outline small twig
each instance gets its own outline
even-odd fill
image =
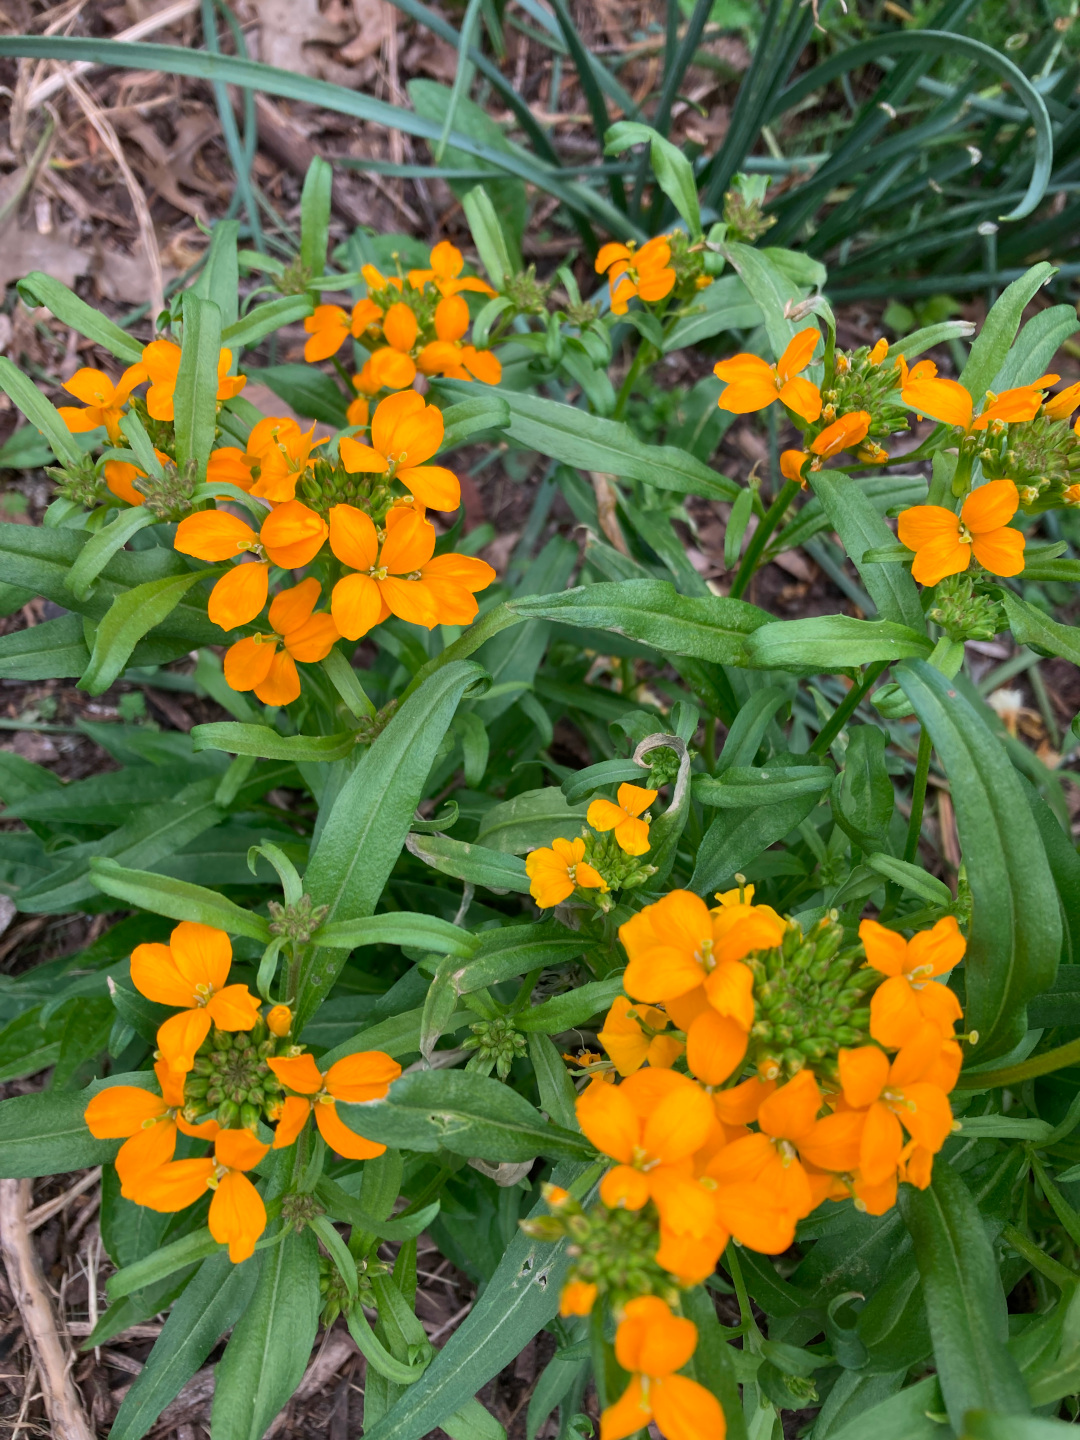
[[[442,1325],[428,1335],[428,1340],[433,1343],[453,1327],[470,1312],[473,1303],[471,1300],[466,1304],[460,1310]]]
[[[629,555],[627,543],[620,526],[617,516],[618,495],[614,485],[612,476],[599,472],[589,472],[596,497],[598,520],[604,534],[617,551],[624,555]]]
[[[96,1184],[101,1179],[101,1167],[95,1167],[80,1178],[75,1184],[62,1194],[30,1211],[25,1220],[27,1232],[31,1233],[54,1216],[62,1211],[78,1196]]]
[[[34,1393],[34,1387],[37,1381],[37,1368],[35,1360],[31,1360],[25,1381],[24,1389],[19,1413],[11,1434],[12,1440],[26,1427],[28,1423],[25,1418],[29,1405],[37,1397]]]
[[[60,1340],[52,1308],[26,1223],[31,1193],[30,1180],[0,1180],[0,1245],[10,1289],[17,1305],[34,1360],[42,1378],[43,1397],[54,1440],[94,1440],[94,1435],[69,1372],[72,1358]]]

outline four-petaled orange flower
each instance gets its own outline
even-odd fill
[[[630,298],[636,296],[644,302],[654,303],[668,296],[676,282],[676,272],[670,267],[671,249],[667,235],[651,238],[638,250],[633,242],[622,244],[613,241],[602,246],[596,258],[595,269],[598,274],[606,273],[611,291],[611,310],[614,315],[626,314]]]
[[[434,319],[437,338],[423,347],[417,359],[417,367],[425,376],[443,375],[462,380],[476,379],[489,384],[498,384],[501,378],[501,363],[491,352],[460,343],[468,328],[470,318],[467,304],[460,296],[452,295],[442,299],[436,308]]]
[[[461,276],[465,261],[461,251],[450,242],[445,240],[436,244],[430,252],[429,269],[419,269],[408,271],[409,284],[419,290],[427,283],[431,282],[443,297],[456,295],[460,291],[478,292],[492,297],[497,293],[488,283],[478,278]]]
[[[937,983],[935,977],[951,972],[964,956],[967,944],[954,916],[946,916],[930,930],[916,933],[910,940],[872,920],[863,920],[858,931],[867,955],[867,965],[889,977],[872,993],[870,1035],[881,1044],[893,1048],[903,1046],[916,1037],[924,1024],[932,1025],[944,1040],[952,1037],[954,1023],[964,1017],[957,995],[945,984]]]
[[[1024,569],[1025,536],[1008,525],[1019,505],[1019,494],[1013,480],[1001,479],[985,483],[967,496],[958,515],[943,506],[925,505],[909,508],[899,515],[898,532],[900,542],[915,552],[911,575],[921,584],[931,587],[947,576],[964,572],[969,568],[972,557],[992,574],[1005,577],[1017,575]]]
[[[151,383],[146,395],[147,411],[152,419],[171,422],[174,418],[174,396],[181,359],[181,347],[167,340],[154,340],[144,348],[141,365],[132,366],[125,375],[140,371],[139,381],[146,379]],[[246,377],[242,375],[231,376],[228,372],[232,363],[232,351],[224,347],[220,352],[217,370],[219,382],[216,397],[220,401],[231,399],[240,394],[246,384]]]
[[[735,414],[751,413],[764,410],[778,400],[809,424],[815,422],[821,414],[822,400],[819,388],[800,375],[810,362],[820,338],[816,328],[808,327],[794,336],[774,367],[757,355],[742,353],[714,365],[714,373],[727,384],[718,401],[719,408]]]
[[[193,1125],[182,1118],[184,1076],[173,1072],[160,1060],[154,1068],[162,1094],[132,1086],[110,1086],[98,1092],[88,1103],[84,1117],[89,1130],[98,1139],[124,1139],[115,1161],[123,1197],[132,1200],[131,1185],[144,1174],[172,1160],[175,1153],[177,1132],[208,1141],[214,1139],[220,1129],[214,1119]]]
[[[416,391],[405,391],[382,400],[376,408],[372,420],[370,446],[350,437],[343,437],[338,444],[341,462],[347,472],[383,475],[399,480],[422,505],[441,511],[455,510],[460,503],[460,484],[456,475],[445,467],[425,464],[437,452],[442,442],[445,428],[442,412],[435,405],[428,405]]]
[[[649,848],[649,820],[640,818],[656,798],[658,791],[624,783],[619,786],[617,803],[600,797],[589,805],[586,818],[589,825],[601,833],[614,831],[615,840],[624,853],[634,856],[646,854]]]
[[[244,1031],[252,1029],[258,1016],[259,1002],[243,984],[226,984],[232,960],[232,944],[224,931],[196,922],[183,921],[172,930],[169,944],[145,943],[136,947],[131,956],[131,981],[143,996],[157,1003],[180,1008],[180,1013],[169,1018],[160,1026],[157,1038],[162,1057],[172,1072],[185,1073],[192,1068],[196,1051],[209,1033],[212,1024],[225,1031]]]
[[[544,909],[558,905],[572,894],[576,886],[605,892],[609,889],[603,878],[595,868],[584,861],[585,843],[581,837],[573,839],[555,838],[551,848],[537,848],[526,856],[526,871],[531,883],[530,892],[537,905]]]
[[[473,593],[485,588],[496,578],[494,569],[478,558],[452,553],[434,557],[435,528],[412,507],[398,506],[388,512],[383,540],[367,513],[343,503],[330,508],[330,546],[335,556],[352,571],[335,584],[330,609],[341,636],[354,641],[392,614],[432,630],[436,624],[469,624],[479,610]]]
[[[853,448],[866,438],[871,420],[869,412],[862,410],[847,413],[841,416],[823,430],[810,444],[810,450],[815,455],[827,458],[849,448]]]
[[[240,560],[250,552],[259,558],[254,562],[238,564],[217,581],[208,600],[208,618],[226,630],[251,622],[261,611],[267,599],[270,561],[284,569],[297,569],[313,559],[328,534],[328,527],[319,515],[295,499],[277,506],[265,517],[258,534],[244,520],[224,510],[208,510],[185,517],[177,527],[173,548],[200,559],[218,563],[232,559]]]
[[[314,424],[304,433],[294,419],[280,417],[266,417],[256,423],[248,439],[245,459],[252,474],[258,469],[258,477],[249,483],[250,494],[278,505],[294,499],[296,485],[314,462],[313,451],[327,442],[313,440]]]
[[[280,1081],[292,1093],[285,1100],[273,1143],[276,1150],[293,1144],[313,1110],[319,1131],[329,1147],[347,1159],[367,1159],[385,1153],[386,1145],[368,1140],[345,1125],[336,1111],[335,1102],[361,1103],[381,1099],[386,1095],[390,1085],[401,1073],[401,1065],[381,1051],[368,1051],[350,1055],[332,1065],[324,1076],[310,1054],[291,1057],[270,1058],[267,1063]]]
[[[946,1091],[926,1079],[927,1072],[937,1059],[940,1043],[930,1032],[923,1032],[918,1039],[901,1049],[891,1062],[883,1050],[872,1045],[838,1051],[839,1075],[845,1102],[855,1110],[866,1112],[860,1145],[859,1171],[870,1186],[889,1182],[897,1171],[905,1145],[903,1130],[920,1146],[932,1155],[938,1153],[952,1129],[953,1118]]]
[[[1030,385],[1012,388],[997,395],[987,392],[985,405],[978,415],[974,415],[974,402],[970,393],[960,382],[936,375],[936,366],[931,362],[923,361],[906,374],[906,366],[901,367],[902,382],[901,399],[913,410],[968,433],[985,430],[992,422],[1012,423],[1033,420],[1042,405],[1045,386],[1057,380],[1058,376],[1044,375]]]
[[[350,315],[341,307],[329,304],[317,306],[311,316],[304,320],[304,328],[311,338],[305,344],[304,357],[310,364],[335,355],[350,334],[357,338],[382,317],[382,308],[366,297],[355,304]]]
[[[302,691],[296,663],[315,663],[325,658],[340,636],[330,614],[312,613],[322,591],[319,581],[309,576],[297,586],[280,592],[271,603],[268,617],[273,634],[246,637],[232,645],[224,657],[224,676],[231,689],[240,692],[252,690],[264,704],[282,706],[296,700]]]
[[[645,1064],[658,1068],[670,1068],[685,1048],[682,1041],[673,1036],[660,1033],[648,1034],[642,1025],[654,1032],[662,1032],[669,1023],[668,1015],[658,1009],[642,1005],[635,1006],[626,996],[618,996],[612,1004],[597,1037],[609,1055],[620,1075],[625,1078],[637,1072]]]
[[[364,368],[367,382],[376,389],[383,388],[402,390],[412,385],[416,375],[416,365],[411,354],[419,332],[417,317],[411,307],[403,302],[396,302],[388,307],[381,323],[386,346],[374,350]]]
[[[207,1223],[217,1243],[228,1244],[230,1261],[239,1263],[250,1257],[266,1225],[266,1210],[259,1192],[244,1173],[260,1163],[270,1150],[247,1129],[225,1129],[217,1133],[214,1157],[172,1161],[139,1176],[132,1186],[134,1202],[160,1212],[172,1213],[193,1204],[210,1188],[214,1192]]]
[[[641,1296],[627,1302],[615,1336],[615,1351],[618,1362],[632,1377],[621,1397],[601,1413],[600,1440],[623,1440],[654,1423],[665,1440],[724,1440],[727,1426],[722,1408],[713,1394],[698,1382],[676,1373],[688,1363],[697,1344],[698,1332],[692,1321],[674,1315],[666,1303],[657,1296]]]
[[[58,411],[68,430],[74,433],[88,432],[103,426],[114,445],[123,439],[119,423],[132,390],[147,378],[142,364],[135,364],[127,369],[115,384],[103,371],[88,367],[79,368],[63,385],[63,389],[84,403],[85,408],[59,407]]]

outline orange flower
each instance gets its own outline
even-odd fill
[[[372,420],[370,445],[343,436],[339,443],[340,461],[348,472],[380,475],[399,480],[421,504],[440,511],[455,510],[460,503],[460,484],[455,474],[446,468],[423,463],[437,453],[444,436],[443,414],[435,405],[429,405],[415,390],[385,397],[376,408]]]
[[[328,527],[319,515],[296,500],[280,504],[265,517],[258,534],[242,519],[224,510],[206,510],[186,517],[178,525],[174,541],[175,549],[203,560],[218,563],[252,553],[259,558],[252,564],[238,564],[217,581],[208,600],[208,617],[226,631],[250,622],[260,613],[267,599],[270,561],[285,569],[299,568],[314,558],[328,534]]]
[[[293,1016],[290,1008],[282,1003],[272,1007],[268,1012],[266,1017],[267,1025],[271,1033],[280,1039],[289,1035],[292,1027]]]
[[[632,241],[626,244],[608,243],[601,247],[595,263],[596,274],[607,274],[611,292],[611,310],[616,315],[626,314],[629,299],[636,296],[644,302],[654,303],[668,296],[676,282],[676,272],[670,267],[671,247],[667,236],[659,236],[647,241],[638,251]]]
[[[1067,420],[1080,403],[1080,380],[1059,392],[1044,403],[1042,411],[1043,415],[1053,420]]]
[[[663,1031],[669,1023],[667,1015],[652,1007],[636,1006],[625,996],[618,996],[612,1004],[597,1037],[609,1055],[620,1075],[625,1078],[636,1072],[645,1064],[659,1068],[670,1068],[684,1049],[684,1044],[673,1036],[646,1033],[643,1025],[652,1031]]]
[[[270,1149],[246,1129],[221,1130],[216,1137],[214,1157],[173,1161],[140,1175],[132,1185],[134,1202],[160,1212],[175,1212],[197,1201],[208,1187],[214,1191],[208,1218],[210,1231],[216,1241],[229,1246],[230,1261],[239,1263],[250,1257],[266,1225],[266,1210],[259,1192],[243,1172],[260,1163]]]
[[[418,321],[412,308],[401,300],[390,305],[385,314],[382,325],[386,346],[374,350],[364,368],[367,383],[376,389],[383,388],[402,390],[412,385],[416,375],[416,365],[411,356],[419,331]]]
[[[972,557],[990,573],[1001,576],[1012,576],[1023,572],[1025,539],[1022,533],[1007,526],[1019,506],[1019,494],[1013,480],[1001,479],[985,483],[967,496],[958,515],[943,506],[925,505],[910,508],[899,514],[898,535],[901,542],[916,553],[911,574],[921,584],[931,587],[947,576],[964,572],[969,568]]]
[[[813,454],[823,457],[830,457],[845,449],[852,448],[861,443],[867,435],[871,419],[869,412],[862,410],[848,413],[840,417],[819,434],[809,445]]]
[[[676,1372],[688,1363],[697,1344],[698,1332],[692,1321],[673,1315],[666,1303],[655,1296],[641,1296],[626,1303],[615,1337],[615,1354],[620,1365],[631,1374],[630,1382],[620,1399],[601,1413],[600,1440],[623,1440],[653,1422],[667,1440],[723,1440],[727,1428],[724,1413],[717,1399],[703,1385]]]
[[[817,387],[800,375],[809,363],[820,338],[816,328],[809,327],[794,335],[776,365],[772,366],[755,354],[741,353],[714,366],[714,374],[728,384],[717,401],[720,408],[734,414],[752,413],[766,409],[777,400],[810,424],[819,418],[822,407],[821,394]]]
[[[85,433],[104,426],[111,441],[118,445],[123,438],[119,423],[132,389],[146,379],[144,367],[139,363],[128,368],[115,385],[105,373],[97,369],[87,367],[79,368],[61,387],[82,402],[86,408],[58,407],[58,413],[71,433]]]
[[[146,396],[147,411],[152,419],[171,422],[174,418],[174,395],[181,358],[181,348],[172,342],[164,340],[154,340],[143,349],[141,366],[134,366],[125,374],[130,376],[135,369],[140,371],[140,380],[149,379],[150,387]],[[222,401],[238,396],[247,383],[244,375],[230,376],[228,372],[232,363],[232,350],[222,348],[218,363],[219,384],[215,398]]]
[[[881,1044],[893,1048],[907,1044],[926,1023],[935,1027],[942,1039],[952,1038],[954,1022],[963,1018],[962,1006],[950,987],[935,982],[935,977],[950,972],[964,956],[967,944],[954,916],[946,916],[930,930],[916,933],[910,941],[872,920],[861,921],[859,933],[867,954],[867,964],[888,977],[871,996],[871,1036]]]
[[[437,339],[424,346],[417,359],[417,365],[421,372],[429,376],[440,374],[466,381],[474,378],[488,384],[498,384],[502,373],[500,361],[488,350],[479,351],[473,346],[460,343],[469,325],[468,307],[460,296],[448,296],[441,300],[436,308],[434,320]]]
[[[330,607],[338,630],[346,638],[355,641],[391,614],[432,630],[436,624],[470,624],[479,609],[473,595],[496,579],[494,569],[477,558],[449,553],[434,558],[435,528],[414,509],[399,506],[389,510],[382,542],[369,515],[353,506],[340,504],[330,509],[330,544],[334,555],[353,571],[335,584]]]
[[[780,471],[786,480],[797,482],[805,490],[808,486],[802,474],[807,461],[811,459],[811,453],[806,450],[789,449],[782,451],[780,459]]]
[[[658,791],[622,782],[618,790],[618,804],[604,798],[595,799],[588,808],[586,819],[592,828],[602,833],[614,831],[615,840],[624,853],[634,856],[644,855],[649,849],[649,820],[640,818],[656,798]]]
[[[311,363],[332,357],[336,353],[349,335],[359,338],[370,326],[382,317],[382,309],[369,298],[356,302],[350,315],[341,307],[334,305],[319,305],[304,323],[304,329],[311,337],[305,344],[304,359]]]
[[[146,496],[134,486],[135,478],[146,478],[145,473],[135,465],[124,461],[110,460],[105,462],[103,471],[107,487],[113,495],[131,505],[136,506],[145,503]],[[172,463],[169,456],[155,447],[155,455],[163,465]],[[208,466],[208,480],[211,478]]]
[[[677,1024],[684,1029],[704,1007],[691,1006],[686,1024],[679,1010],[699,989],[710,1007],[734,1020],[745,1033],[750,1031],[754,1021],[753,974],[741,961],[754,951],[780,945],[787,926],[769,907],[726,902],[713,912],[692,892],[678,890],[647,907],[620,927],[619,935],[629,958],[623,986],[631,997],[652,1003],[663,1002]]]
[[[881,364],[886,357],[889,349],[889,343],[886,337],[881,337],[875,344],[870,351],[867,358],[868,364],[875,367]]]
[[[433,283],[443,297],[456,295],[459,291],[472,291],[495,297],[496,291],[486,282],[476,277],[465,277],[461,275],[465,262],[461,251],[450,242],[445,240],[435,244],[430,253],[430,269],[411,270],[408,274],[409,283],[416,289],[422,289],[426,283]]]
[[[933,362],[922,362],[909,373],[905,374],[906,367],[902,367],[901,399],[913,410],[968,433],[985,430],[992,421],[1009,423],[1033,420],[1043,402],[1043,386],[1057,380],[1056,376],[1043,376],[1031,385],[1013,388],[996,395],[987,391],[985,404],[980,414],[975,417],[973,399],[965,387],[957,381],[937,376]]]
[[[295,662],[315,663],[324,659],[340,636],[331,616],[324,613],[312,614],[322,589],[320,583],[310,576],[297,586],[279,593],[270,604],[269,619],[273,634],[246,637],[232,645],[224,657],[224,675],[233,691],[253,691],[264,704],[279,706],[287,705],[299,697],[302,689]],[[283,648],[278,652],[279,641]]]
[[[569,1281],[564,1285],[560,1294],[560,1315],[564,1317],[577,1316],[586,1316],[590,1314],[598,1294],[598,1287],[594,1283],[582,1281]]]
[[[531,851],[526,858],[526,872],[531,881],[530,890],[532,897],[541,908],[551,908],[569,897],[577,886],[606,892],[609,886],[594,867],[584,862],[585,842],[581,837],[573,839],[555,838],[550,849],[540,848]]]
[[[711,1087],[720,1085],[736,1071],[744,1059],[748,1044],[748,1031],[729,1015],[722,1015],[707,1005],[686,1027],[687,1040],[686,1045],[688,1069],[704,1084]]]
[[[154,1067],[161,1091],[160,1096],[139,1087],[116,1085],[100,1090],[88,1103],[84,1117],[89,1130],[98,1139],[124,1139],[115,1161],[123,1196],[131,1200],[130,1186],[142,1175],[174,1159],[177,1131],[190,1136],[210,1140],[218,1133],[218,1124],[213,1119],[194,1126],[182,1118],[184,1077],[174,1073],[160,1060]]]
[[[196,1051],[209,1034],[212,1024],[225,1031],[250,1031],[258,1016],[259,1002],[243,984],[226,985],[232,957],[231,943],[225,932],[198,922],[180,922],[172,931],[169,944],[145,943],[136,947],[131,956],[131,979],[138,991],[153,1002],[179,1008],[182,1012],[167,1019],[159,1029],[157,1039],[163,1057],[171,1070],[183,1074],[192,1068]]]
[[[952,1129],[953,1118],[946,1092],[924,1078],[929,1067],[936,1061],[940,1043],[929,1029],[910,1045],[903,1047],[891,1063],[883,1050],[872,1045],[838,1051],[839,1074],[845,1100],[853,1109],[864,1111],[866,1117],[860,1144],[860,1174],[869,1185],[883,1184],[896,1174],[905,1147],[901,1125],[916,1143],[932,1155],[938,1153]]]
[[[618,1162],[600,1181],[600,1198],[609,1209],[639,1210],[652,1198],[664,1223],[681,1233],[705,1234],[716,1225],[712,1196],[690,1176],[686,1162],[705,1142],[716,1120],[709,1096],[690,1079],[670,1069],[638,1070],[618,1086],[593,1083],[576,1101],[576,1116],[583,1133],[602,1152]]]
[[[293,1144],[313,1110],[319,1131],[329,1147],[347,1159],[366,1159],[385,1153],[386,1145],[366,1139],[345,1125],[336,1111],[335,1101],[357,1104],[385,1098],[391,1083],[401,1075],[401,1065],[381,1051],[367,1051],[348,1056],[337,1062],[324,1074],[320,1072],[312,1056],[307,1054],[290,1057],[270,1058],[267,1062],[274,1074],[292,1093],[285,1100],[272,1147],[279,1150]]]
[[[207,484],[230,484],[250,493],[253,484],[251,456],[234,446],[223,446],[212,451],[207,463]]]
[[[267,417],[255,423],[248,440],[246,458],[252,472],[257,468],[260,473],[253,483],[249,483],[250,493],[275,505],[294,499],[296,484],[313,464],[312,451],[327,442],[313,440],[314,423],[307,432],[302,432],[297,422],[291,418]]]

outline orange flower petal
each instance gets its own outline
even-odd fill
[[[123,1194],[127,1197],[133,1184],[137,1184],[140,1177],[172,1161],[175,1153],[177,1132],[177,1125],[171,1120],[161,1119],[134,1133],[120,1148],[115,1163]]]
[[[263,682],[269,673],[274,657],[277,643],[275,638],[260,635],[247,637],[233,644],[225,654],[223,666],[226,681],[232,689],[238,692],[250,691]]]
[[[936,976],[946,974],[954,968],[965,955],[967,942],[960,930],[956,918],[950,915],[942,918],[930,930],[916,933],[908,943],[908,968],[918,967],[922,975]]]
[[[105,1088],[91,1098],[84,1113],[84,1119],[92,1134],[99,1139],[126,1138],[137,1134],[146,1122],[152,1122],[165,1115],[167,1107],[162,1097],[138,1087],[118,1085]]]
[[[217,581],[208,599],[208,618],[226,631],[250,623],[260,614],[266,602],[268,591],[269,565],[265,562],[248,562],[234,566]]]
[[[328,527],[319,515],[300,502],[293,500],[277,506],[262,524],[260,538],[271,561],[285,569],[297,569],[309,563],[317,554],[328,534]]]
[[[391,575],[378,582],[381,598],[392,614],[405,621],[432,629],[440,620],[433,593],[422,581],[404,580]]]
[[[636,1111],[622,1088],[601,1084],[593,1084],[577,1100],[575,1109],[578,1122],[584,1134],[600,1151],[623,1163],[630,1161],[640,1140],[641,1127]]]
[[[1024,568],[1025,537],[1020,531],[1006,527],[996,531],[974,535],[972,546],[976,560],[992,574],[1005,577],[1020,574]]]
[[[799,1147],[802,1158],[823,1169],[839,1173],[849,1173],[857,1169],[860,1159],[862,1134],[865,1122],[865,1114],[858,1110],[848,1110],[834,1113],[816,1121],[811,1130],[800,1138]]]
[[[214,1172],[214,1161],[208,1158],[173,1161],[150,1170],[139,1172],[127,1185],[125,1198],[161,1213],[173,1213],[188,1207],[203,1195]]]
[[[344,1057],[335,1063],[326,1074],[325,1083],[327,1091],[338,1100],[354,1103],[360,1103],[385,1098],[390,1084],[402,1074],[401,1065],[383,1051],[363,1051]]]
[[[722,1440],[726,1424],[720,1403],[711,1392],[698,1382],[679,1374],[671,1374],[653,1382],[650,1388],[650,1402],[657,1427],[666,1440]]]
[[[766,1187],[751,1183],[737,1183],[721,1186],[716,1198],[716,1206],[721,1222],[741,1244],[761,1253],[780,1254],[793,1243],[797,1217],[777,1200],[777,1196]]]
[[[229,1246],[229,1260],[237,1264],[247,1259],[253,1254],[256,1242],[265,1230],[267,1219],[264,1203],[254,1185],[240,1171],[232,1170],[219,1182],[211,1203],[208,1219],[209,1228],[215,1240]]]
[[[600,1418],[600,1440],[623,1440],[648,1426],[653,1414],[639,1377],[632,1376],[626,1389],[618,1401],[604,1409]]]
[[[249,992],[244,984],[227,985],[211,997],[205,1008],[214,1023],[219,1029],[227,1031],[245,1031],[253,1028],[259,1014],[259,1000]]]
[[[348,1127],[341,1119],[333,1102],[317,1101],[314,1106],[315,1119],[321,1135],[331,1150],[348,1159],[363,1160],[383,1154],[386,1150],[385,1144],[369,1140]]]
[[[946,1094],[937,1086],[922,1082],[917,1082],[904,1087],[904,1107],[902,1113],[902,1122],[904,1127],[920,1146],[932,1153],[937,1153],[951,1132],[953,1121],[952,1111]]]
[[[173,544],[176,550],[205,561],[218,562],[235,559],[257,543],[257,536],[250,526],[236,516],[221,510],[209,510],[187,516],[178,524]]]
[[[388,514],[386,522],[386,537],[383,542],[379,560],[393,575],[405,575],[418,570],[432,558],[436,538],[434,527],[417,511],[409,507],[394,507]]]
[[[917,996],[904,975],[889,977],[871,996],[870,1034],[879,1044],[894,1048],[905,1044],[922,1025],[923,1019]],[[868,1104],[868,1100],[850,1102],[854,1104]]]
[[[819,388],[801,376],[796,376],[785,383],[779,391],[779,400],[788,408],[808,423],[815,423],[821,415],[822,399]]]
[[[351,474],[363,473],[382,474],[387,472],[388,464],[384,456],[370,445],[362,443],[352,437],[344,436],[339,440],[339,456],[344,469]],[[332,507],[331,512],[331,543],[333,546],[333,509],[354,507]]]
[[[697,1086],[681,1087],[658,1104],[646,1122],[641,1143],[650,1155],[667,1165],[674,1164],[689,1157],[704,1144],[714,1122],[714,1112],[710,1097]]]
[[[182,1011],[166,1020],[159,1028],[157,1036],[158,1047],[171,1070],[187,1074],[193,1066],[196,1051],[210,1032],[211,1018],[206,1008],[199,1007]]]
[[[1019,495],[1015,483],[1007,478],[985,483],[970,493],[963,503],[960,514],[961,520],[974,535],[995,531],[1008,524],[1015,514],[1019,504]]]
[[[170,934],[170,950],[177,969],[190,984],[194,994],[197,987],[204,986],[217,992],[226,984],[232,960],[232,946],[227,934],[222,930],[199,922],[181,921]]]
[[[130,968],[132,982],[140,993],[156,1003],[172,1006],[189,1007],[195,1002],[194,992],[189,981],[178,968],[170,947],[159,943],[146,943],[136,946],[131,955]]]
[[[647,1178],[642,1172],[627,1165],[617,1165],[602,1178],[599,1188],[600,1198],[608,1209],[621,1209],[635,1211],[642,1209],[650,1197],[650,1186]]]
[[[973,403],[970,394],[959,382],[942,377],[924,378],[915,378],[913,374],[901,391],[902,400],[911,409],[920,414],[928,415],[939,422],[968,429],[972,423]]]
[[[959,538],[960,526],[959,517],[952,511],[940,506],[925,505],[912,507],[903,511],[898,518],[898,538],[907,548],[917,551],[936,540],[949,539],[955,542]]]
[[[797,333],[788,344],[776,364],[776,374],[781,383],[786,382],[803,370],[809,364],[821,338],[817,328],[810,326]]]
[[[860,1148],[860,1170],[866,1181],[873,1185],[885,1182],[895,1173],[903,1146],[903,1139],[900,1122],[890,1109],[880,1101],[874,1103],[868,1111]]]
[[[377,583],[368,574],[349,574],[336,584],[331,596],[331,611],[334,623],[342,636],[350,640],[358,640],[383,619],[388,612],[385,606]]]
[[[321,584],[313,577],[307,577],[300,584],[280,592],[271,603],[269,614],[270,625],[276,633],[284,636],[304,625],[310,618],[321,593]]]
[[[841,1048],[838,1053],[839,1076],[845,1099],[849,1105],[857,1109],[865,1109],[878,1099],[887,1082],[889,1071],[889,1061],[884,1052],[876,1046],[867,1045],[855,1048]]]
[[[738,961],[730,961],[719,965],[708,975],[704,982],[706,995],[711,1006],[720,1014],[729,1017],[747,1031],[751,1029],[754,1019],[753,974],[747,966]]]
[[[331,549],[336,557],[352,569],[359,571],[368,571],[374,566],[378,555],[378,538],[373,521],[364,511],[346,504],[332,506],[329,512],[329,533]]]
[[[768,407],[779,398],[771,371],[766,367],[767,373],[729,383],[718,399],[718,407],[729,413],[739,414],[756,413]]]
[[[317,663],[326,657],[340,637],[337,627],[330,615],[321,613],[312,616],[305,624],[294,630],[290,630],[285,638],[285,646],[292,659],[303,663]]]
[[[917,553],[912,565],[912,576],[920,584],[927,586],[935,585],[942,579],[949,575],[962,573],[969,568],[972,550],[972,546],[944,536],[923,546]]]
[[[706,1085],[720,1085],[739,1068],[745,1055],[748,1043],[748,1032],[733,1019],[710,1008],[696,1018],[687,1030],[687,1066],[693,1074]]]
[[[445,512],[457,509],[460,503],[461,492],[458,477],[450,470],[440,466],[410,466],[398,470],[396,478],[424,505],[436,510]]]
[[[792,1079],[778,1088],[763,1101],[758,1113],[758,1122],[762,1130],[775,1137],[796,1142],[813,1128],[818,1111],[821,1107],[821,1093],[813,1074],[808,1070],[802,1070]]]
[[[862,921],[859,928],[859,935],[865,949],[868,965],[887,976],[902,975],[907,967],[907,943],[902,935],[888,929],[875,921],[867,919]]]
[[[306,1124],[312,1108],[310,1100],[297,1096],[289,1096],[284,1100],[282,1111],[277,1123],[272,1149],[286,1148],[294,1143]]]

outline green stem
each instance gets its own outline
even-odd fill
[[[745,1333],[752,1349],[756,1349],[755,1340],[760,1335],[744,1280],[734,1241],[729,1242],[722,1261],[727,1269],[735,1289],[739,1305],[741,1326],[745,1328]]]
[[[763,519],[756,529],[748,545],[730,592],[730,598],[740,598],[747,588],[755,572],[765,545],[801,488],[797,482],[787,481],[773,500]]]
[[[1077,1284],[1077,1275],[1048,1255],[1028,1237],[1015,1226],[1007,1222],[1001,1232],[1002,1238],[1021,1256],[1048,1280],[1065,1292]]]
[[[654,348],[647,342],[643,341],[620,388],[612,418],[618,420],[623,419],[634,386],[644,368],[651,362],[647,353]]]
[[[494,635],[526,618],[516,614],[504,603],[487,612],[439,655],[433,658],[420,668],[400,698],[402,703],[436,670],[456,660],[466,658]]]
[[[923,729],[920,734],[920,740],[913,786],[911,810],[903,857],[905,863],[912,863],[917,855],[922,823],[932,749],[932,741],[927,731]]]
[[[858,684],[852,686],[831,717],[810,746],[809,753],[818,754],[827,753],[828,749],[847,721],[864,699],[888,665],[889,661],[880,661],[869,666]]]
[[[982,1090],[1014,1085],[1020,1082],[1047,1074],[1080,1063],[1080,1039],[1043,1053],[1021,1063],[995,1071],[984,1071],[960,1075],[956,1088]]]

